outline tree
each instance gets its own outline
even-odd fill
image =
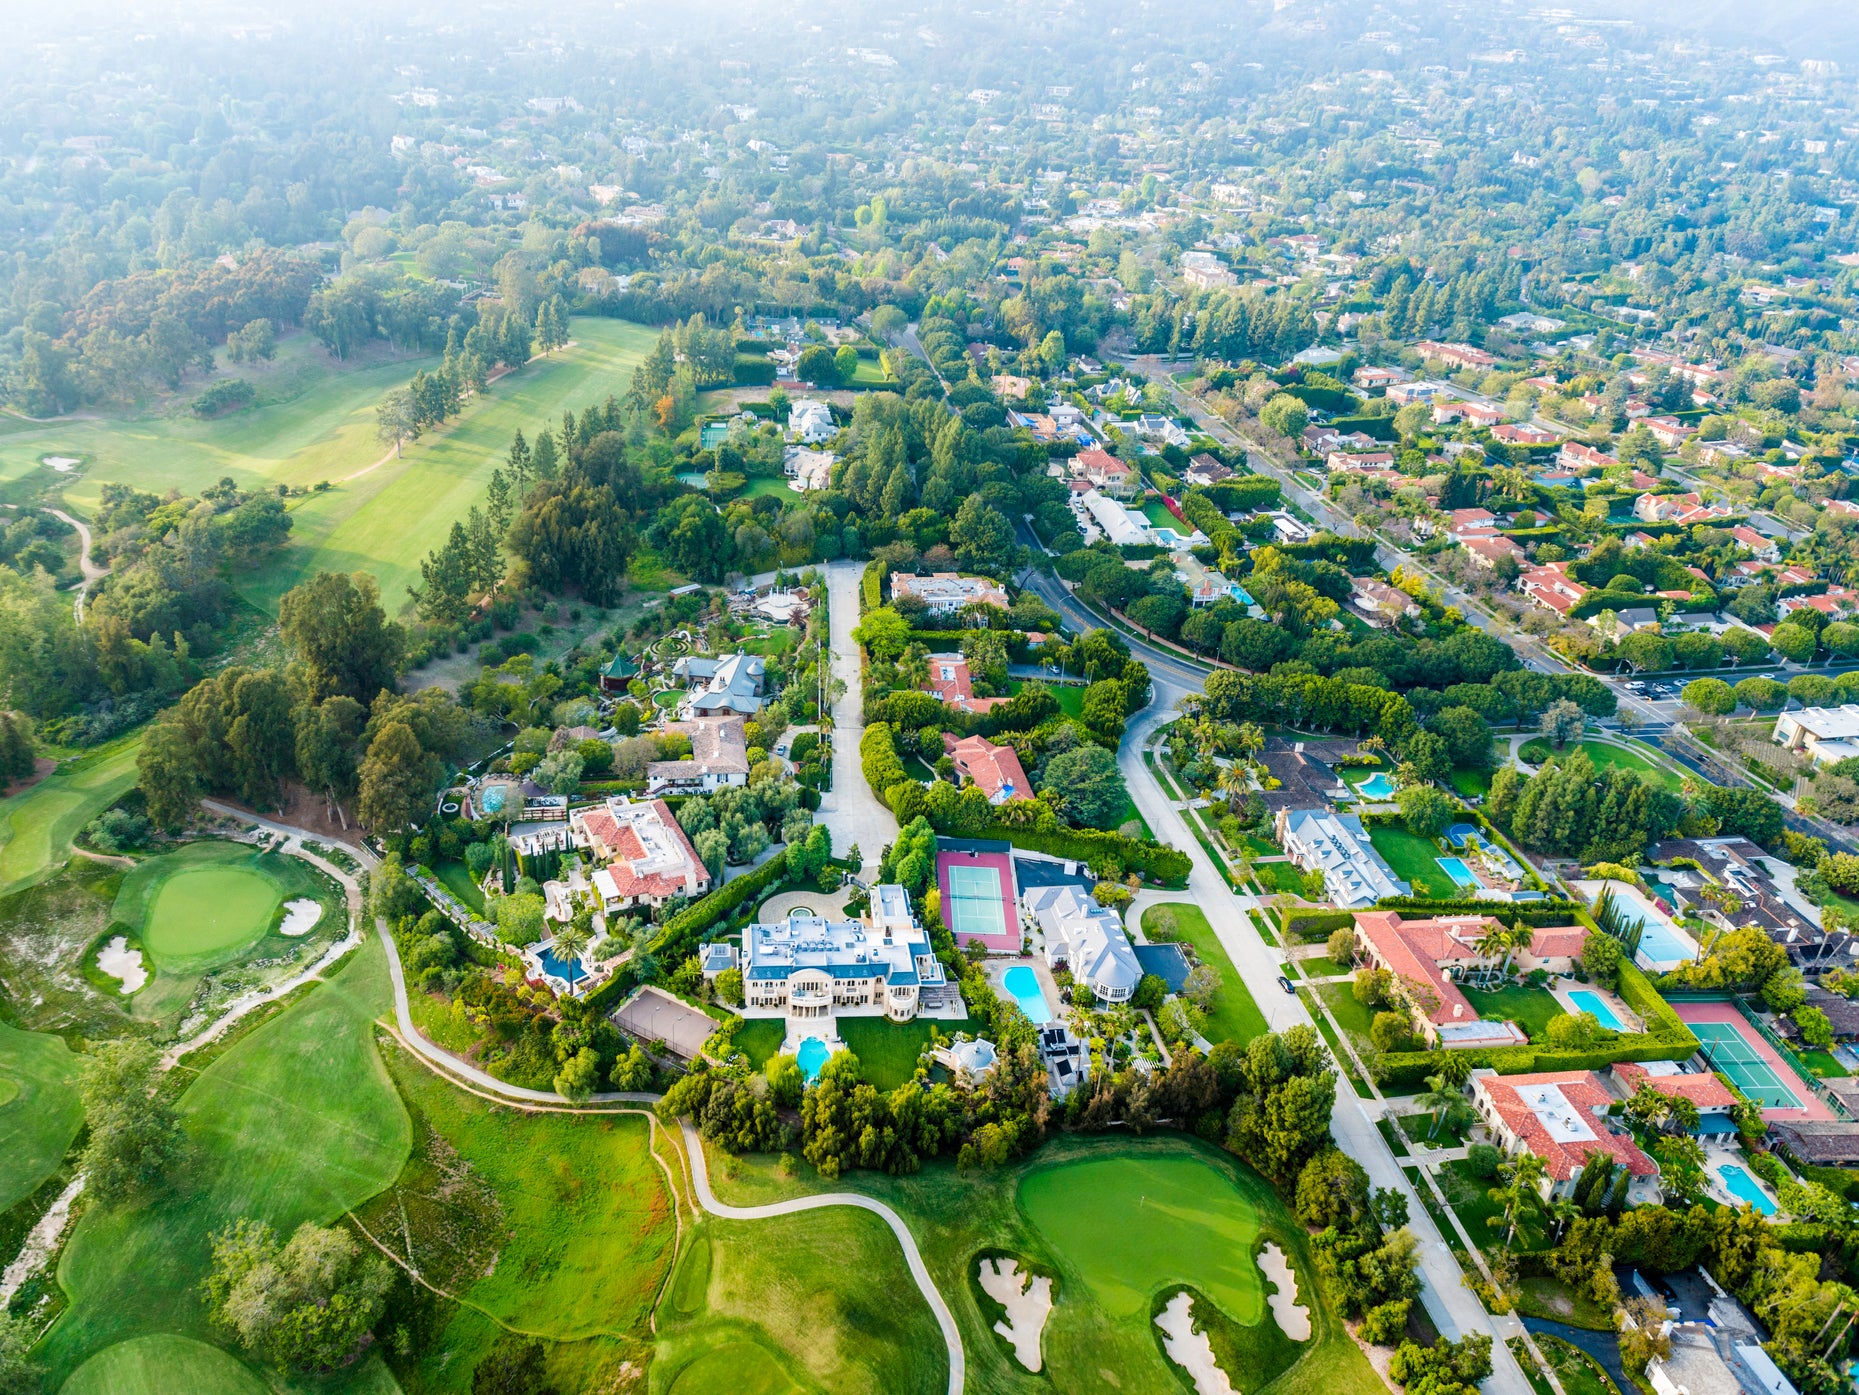
[[[1834,1034],[1827,1014],[1821,1008],[1803,1005],[1794,1009],[1791,1015],[1805,1043],[1811,1047],[1824,1050],[1833,1044]]]
[[[212,1320],[235,1335],[248,1353],[287,1369],[304,1372],[333,1368],[350,1360],[381,1316],[394,1274],[386,1259],[365,1253],[347,1229],[327,1229],[306,1221],[286,1244],[280,1245],[269,1224],[243,1218],[212,1237],[212,1270],[202,1288]]]
[[[157,827],[173,832],[189,824],[198,810],[202,789],[193,745],[184,729],[176,722],[164,720],[151,724],[138,756],[138,784],[145,798],[149,818]]]
[[[1513,1243],[1516,1230],[1526,1209],[1536,1209],[1541,1205],[1537,1186],[1544,1172],[1543,1159],[1528,1151],[1519,1154],[1500,1171],[1505,1184],[1488,1192],[1489,1199],[1502,1207],[1501,1215],[1487,1218],[1487,1224],[1493,1228],[1503,1227],[1506,1233],[1505,1248],[1509,1249]]]
[[[471,1395],[558,1395],[558,1389],[547,1375],[544,1348],[540,1341],[504,1333],[472,1372]]]
[[[376,413],[377,426],[376,437],[379,443],[392,446],[396,458],[400,457],[404,443],[418,438],[423,429],[421,409],[412,392],[404,387],[389,391],[377,406]]]
[[[25,1315],[15,1316],[0,1308],[0,1395],[36,1395],[43,1387],[44,1367],[29,1357],[38,1335],[36,1327]]]
[[[1063,334],[1056,329],[1046,333],[1039,346],[1039,357],[1048,375],[1056,375],[1065,365],[1067,354],[1066,344]]]
[[[1806,663],[1812,658],[1818,646],[1817,636],[1813,630],[1790,620],[1777,625],[1770,637],[1771,646],[1786,658],[1798,663]]]
[[[582,965],[581,957],[588,948],[592,938],[590,929],[575,921],[561,927],[553,935],[553,949],[557,957],[567,963],[569,970],[569,990],[572,995]]]
[[[1095,828],[1111,828],[1127,797],[1115,756],[1100,746],[1085,744],[1048,758],[1041,782],[1041,793],[1069,822]]]
[[[1398,790],[1396,799],[1401,811],[1402,819],[1409,831],[1421,837],[1430,839],[1438,836],[1454,820],[1457,810],[1456,802],[1432,785],[1411,785]]]
[[[1284,437],[1294,439],[1299,437],[1309,422],[1309,411],[1307,405],[1301,400],[1288,394],[1278,394],[1265,403],[1259,414],[1260,424]]]
[[[1728,683],[1718,678],[1702,678],[1686,683],[1681,694],[1682,701],[1702,714],[1727,716],[1737,708],[1737,696]]]
[[[1460,1088],[1451,1084],[1441,1074],[1425,1078],[1426,1089],[1413,1100],[1417,1107],[1433,1114],[1434,1122],[1428,1136],[1434,1137],[1445,1115],[1454,1105],[1464,1103]]]
[[[583,1103],[591,1096],[599,1082],[600,1062],[598,1053],[591,1047],[582,1047],[562,1065],[552,1081],[556,1092],[572,1103]],[[555,943],[560,944],[560,932]]]
[[[1013,567],[1018,554],[1011,523],[1000,511],[989,504],[977,493],[965,497],[956,513],[950,532],[950,542],[961,568],[1004,577]]]
[[[1545,1030],[1550,1045],[1558,1050],[1581,1051],[1592,1047],[1598,1038],[1599,1030],[1598,1018],[1591,1012],[1584,1011],[1577,1013],[1559,1013],[1549,1019]]]
[[[584,761],[578,750],[566,748],[548,753],[534,769],[531,777],[539,786],[551,794],[572,796],[579,787],[584,768]]]
[[[819,387],[833,387],[839,385],[841,380],[833,350],[824,345],[812,344],[803,349],[798,358],[795,371],[800,381]]]
[[[1661,1301],[1636,1296],[1628,1299],[1622,1305],[1624,1313],[1619,1340],[1621,1360],[1633,1372],[1643,1372],[1651,1360],[1668,1358],[1671,1353],[1670,1338],[1664,1328],[1671,1315]]]
[[[87,1178],[86,1191],[102,1205],[113,1205],[144,1193],[160,1181],[182,1156],[186,1145],[180,1121],[171,1104],[159,1091],[159,1057],[154,1047],[143,1040],[124,1040],[96,1045],[87,1061],[80,1087],[90,1137],[80,1165]]]
[[[370,744],[361,765],[357,814],[362,823],[378,832],[391,832],[405,827],[428,809],[439,778],[438,762],[423,750],[411,727],[403,721],[386,722]]]
[[[1785,684],[1774,679],[1761,676],[1753,676],[1739,681],[1734,688],[1734,695],[1740,703],[1756,711],[1776,711],[1785,705],[1788,699],[1788,692]]]
[[[1566,746],[1570,741],[1579,739],[1585,726],[1586,714],[1573,701],[1563,698],[1553,701],[1544,712],[1538,727],[1542,734],[1558,748]]]
[[[369,572],[342,573],[325,571],[285,593],[280,602],[279,623],[285,643],[310,672],[318,699],[340,693],[366,705],[384,689],[393,689],[407,639],[403,627],[389,620],[380,602],[378,583]]]

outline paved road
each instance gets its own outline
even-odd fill
[[[1301,998],[1285,993],[1278,981],[1284,955],[1264,942],[1245,910],[1258,899],[1235,895],[1141,758],[1151,734],[1178,715],[1160,696],[1128,726],[1119,755],[1119,764],[1134,803],[1159,840],[1187,852],[1193,865],[1183,897],[1201,908],[1273,1031],[1313,1022]],[[1392,1188],[1409,1199],[1410,1227],[1418,1239],[1424,1299],[1440,1331],[1455,1340],[1471,1332],[1492,1334],[1494,1373],[1484,1388],[1492,1395],[1529,1395],[1530,1387],[1499,1329],[1476,1296],[1464,1286],[1459,1265],[1382,1139],[1364,1102],[1340,1079],[1330,1127],[1339,1147],[1365,1167],[1374,1186]]]
[[[830,829],[836,855],[844,856],[854,843],[860,850],[863,868],[874,874],[882,847],[896,840],[897,824],[893,814],[872,794],[862,772],[858,746],[864,730],[862,711],[862,675],[859,665],[859,650],[851,635],[858,622],[863,563],[837,560],[826,567],[830,612],[830,645],[836,676],[843,681],[844,691],[833,705],[833,788],[823,795],[817,819]]]
[[[88,592],[96,582],[109,575],[109,568],[101,566],[92,559],[92,534],[87,524],[77,518],[58,509],[47,508],[48,513],[76,529],[80,539],[80,554],[79,561],[82,578],[77,589],[74,606],[76,619],[79,624],[83,623]]]
[[[703,1144],[687,1118],[680,1121],[689,1160],[693,1187],[704,1210],[725,1219],[761,1219],[838,1206],[849,1206],[875,1214],[885,1221],[898,1239],[913,1277],[936,1318],[948,1350],[948,1395],[962,1395],[965,1379],[965,1355],[953,1316],[932,1280],[911,1232],[894,1210],[870,1197],[850,1192],[825,1193],[763,1205],[743,1207],[718,1202],[710,1188]]]

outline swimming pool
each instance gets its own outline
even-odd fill
[[[1652,963],[1688,962],[1696,957],[1696,949],[1694,945],[1661,922],[1648,919],[1642,921],[1643,927],[1638,953]]]
[[[1480,827],[1469,823],[1455,823],[1447,829],[1444,835],[1453,848],[1464,848],[1469,840],[1481,837]]]
[[[1591,990],[1569,991],[1567,997],[1576,1005],[1578,1010],[1592,1013],[1602,1027],[1617,1031],[1625,1030],[1624,1025],[1605,1000]]]
[[[1386,773],[1379,771],[1357,786],[1357,792],[1361,797],[1373,799],[1387,799],[1394,796],[1396,789]]]
[[[1439,865],[1459,887],[1475,887],[1482,886],[1480,879],[1460,857],[1442,857],[1436,859]]]
[[[588,973],[585,960],[573,964],[573,975],[571,979],[571,960],[557,957],[551,945],[539,951],[538,957],[544,972],[576,987],[586,980]]]
[[[1737,1201],[1751,1203],[1762,1216],[1774,1215],[1777,1208],[1758,1187],[1745,1169],[1737,1164],[1723,1163],[1716,1169],[1727,1190]]]
[[[797,1061],[806,1082],[810,1084],[816,1081],[822,1068],[830,1058],[830,1054],[824,1042],[818,1037],[809,1036],[800,1043],[797,1055]]]
[[[1037,977],[1031,968],[1023,964],[1009,967],[1003,975],[1001,984],[1035,1026],[1053,1021],[1050,1009],[1044,997]]]

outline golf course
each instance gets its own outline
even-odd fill
[[[71,761],[22,792],[0,801],[0,896],[38,882],[71,855],[73,839],[83,827],[135,785],[140,733],[104,745]]]

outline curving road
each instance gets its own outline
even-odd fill
[[[109,575],[109,568],[98,565],[91,557],[92,544],[92,534],[86,523],[60,509],[48,508],[46,512],[77,530],[80,540],[80,554],[79,561],[82,578],[77,589],[75,601],[75,617],[80,626],[84,619],[87,595],[90,589],[96,582]]]
[[[938,1321],[947,1349],[949,1368],[948,1395],[962,1395],[965,1379],[965,1357],[954,1318],[932,1280],[909,1229],[893,1209],[866,1195],[848,1192],[825,1193],[757,1206],[742,1207],[719,1202],[711,1191],[707,1175],[707,1164],[701,1140],[687,1118],[680,1121],[690,1162],[692,1186],[704,1211],[721,1218],[740,1220],[762,1219],[837,1206],[849,1206],[869,1212],[884,1220],[898,1239],[913,1277]]]

